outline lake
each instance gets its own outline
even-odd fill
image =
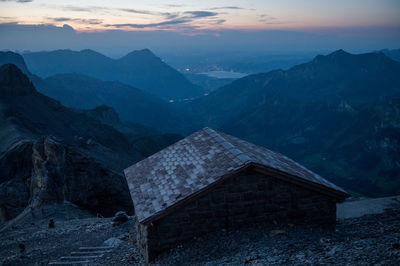
[[[206,76],[222,79],[236,79],[241,78],[248,75],[249,74],[236,72],[222,71],[208,71],[210,72],[197,73],[203,75],[208,75]]]

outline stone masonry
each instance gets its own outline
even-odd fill
[[[151,261],[160,253],[196,236],[223,229],[230,230],[257,223],[270,224],[274,221],[281,222],[285,221],[296,224],[305,223],[312,223],[330,227],[334,227],[336,218],[336,199],[321,193],[249,170],[240,174],[228,179],[203,196],[177,209],[173,212],[147,225],[137,222],[137,244],[146,261]]]

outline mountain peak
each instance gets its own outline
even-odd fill
[[[10,96],[17,96],[29,94],[35,92],[35,90],[32,84],[28,78],[18,67],[13,64],[6,64],[0,67],[0,89],[1,95]]]
[[[151,52],[152,51],[147,48],[140,50],[136,50],[129,53],[120,59],[135,58],[156,58],[155,54]]]
[[[96,55],[105,56],[101,54],[100,53],[90,49],[84,49],[78,52],[81,52],[79,53],[90,55]]]
[[[353,55],[347,52],[342,49],[338,49],[340,50],[337,50],[325,56],[324,57],[328,59],[344,59],[349,57]]]
[[[320,63],[331,65],[334,64],[345,64],[351,61],[357,60],[358,56],[347,52],[342,49],[340,49],[326,55],[317,55],[312,62],[313,63],[321,64]]]
[[[146,54],[148,55],[155,56],[154,54],[150,49],[146,48],[145,49],[134,51],[135,52],[142,54]]]
[[[325,56],[321,55],[316,56],[312,62],[315,63],[322,63],[326,64],[330,66],[339,64],[340,65],[348,67],[351,65],[356,68],[360,67],[360,65],[370,66],[371,67],[375,65],[376,67],[378,62],[383,62],[391,64],[395,64],[398,63],[394,61],[381,52],[373,52],[358,54],[352,54],[340,49],[329,54]]]
[[[23,73],[29,75],[31,74],[27,67],[23,58],[20,54],[9,51],[7,52],[0,52],[0,66],[6,64],[13,64],[17,66]]]
[[[351,54],[347,52],[342,49],[338,49],[340,50],[337,50],[333,52],[330,54],[328,55],[349,55]]]

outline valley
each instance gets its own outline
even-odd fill
[[[59,101],[69,107],[81,109],[92,109],[103,105],[112,107],[117,112],[111,111],[110,117],[120,117],[125,125],[115,125],[115,121],[102,122],[126,132],[128,123],[133,132],[140,131],[146,135],[154,135],[156,131],[186,135],[207,126],[222,130],[233,135],[288,155],[308,167],[351,191],[355,195],[380,196],[393,195],[400,187],[400,181],[396,178],[400,170],[398,165],[399,141],[398,113],[400,92],[399,63],[390,59],[381,53],[371,53],[355,55],[340,50],[324,56],[317,56],[310,62],[293,67],[287,70],[276,70],[244,77],[215,89],[208,94],[192,100],[169,102],[147,92],[118,81],[105,81],[83,74],[93,70],[82,70],[82,73],[58,74],[54,71],[73,71],[73,69],[52,70],[53,75],[43,79],[31,73],[21,56],[11,53],[3,53],[0,57],[0,63],[14,63],[29,77],[40,92]],[[154,137],[157,141],[150,145],[146,140],[146,145],[137,144],[145,150],[147,145],[161,147],[170,142],[163,142],[158,137]],[[42,54],[44,58],[56,58],[67,51]],[[30,56],[41,63],[40,54],[31,54]],[[86,51],[72,54],[78,58],[85,55]],[[95,58],[104,58],[92,53]],[[157,145],[158,140],[165,144]],[[152,127],[157,131],[145,128]],[[144,152],[147,156],[152,152]]]
[[[352,54],[339,50],[324,56],[320,55],[308,62],[288,69],[231,78],[208,77],[204,80],[189,76],[189,80],[205,85],[200,96],[198,85],[187,88],[190,98],[172,101],[163,94],[156,95],[153,91],[129,85],[131,81],[107,80],[99,78],[103,70],[79,69],[80,64],[45,70],[47,64],[51,65],[52,53],[30,55],[37,64],[34,68],[46,78],[41,78],[27,66],[23,57],[15,52],[0,52],[0,177],[0,214],[5,240],[16,245],[14,234],[18,233],[25,244],[24,252],[12,249],[3,263],[21,263],[25,260],[56,262],[75,250],[90,245],[101,245],[108,238],[115,237],[121,241],[120,247],[93,261],[94,265],[144,264],[135,245],[136,233],[130,229],[136,226],[132,216],[124,226],[114,228],[111,218],[93,218],[93,216],[111,217],[119,210],[133,216],[134,210],[122,171],[127,167],[146,158],[204,127],[211,127],[289,156],[310,169],[347,190],[354,198],[392,196],[397,194],[400,188],[400,114],[400,64],[381,53]],[[379,259],[375,253],[365,257],[348,247],[362,241],[363,249],[369,250],[371,245],[377,245],[379,250],[385,250],[385,262],[392,263],[398,249],[385,247],[397,225],[389,217],[398,217],[398,209],[381,214],[369,213],[362,218],[348,217],[338,227],[339,232],[317,231],[314,241],[318,243],[307,242],[306,246],[315,251],[303,252],[294,239],[310,233],[310,228],[292,228],[288,225],[274,226],[268,232],[284,230],[283,238],[271,247],[262,243],[270,241],[272,237],[256,228],[238,232],[218,232],[206,240],[200,238],[186,245],[184,249],[177,248],[161,256],[155,263],[187,263],[186,256],[191,258],[190,265],[200,262],[221,264],[258,262],[263,263],[292,263],[296,261],[317,263],[330,262],[334,253],[337,261],[352,263],[359,257],[372,263]],[[355,236],[377,221],[387,224],[382,243],[375,235],[367,242]],[[49,242],[54,248],[47,247],[43,239],[53,239],[55,231],[64,242]],[[289,257],[274,250],[287,247],[287,242],[294,250]],[[46,228],[49,216],[56,220],[56,231]],[[211,245],[225,246],[227,251],[208,251]],[[46,251],[31,245],[33,239],[39,241]],[[238,248],[245,248],[248,252],[233,255]],[[74,56],[87,56],[86,52],[73,52]],[[266,257],[261,255],[262,250],[275,255]],[[32,239],[27,236],[33,230],[43,235],[32,234]],[[89,242],[78,237],[86,233]],[[210,256],[200,258],[205,250]],[[43,210],[52,214],[43,217]],[[254,234],[265,235],[254,239]],[[96,60],[102,58],[92,53]],[[351,261],[345,258],[350,253]]]

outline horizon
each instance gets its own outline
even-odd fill
[[[328,2],[312,0],[306,3],[293,0],[263,2],[265,1],[204,1],[200,3],[196,1],[155,1],[144,3],[120,0],[112,3],[105,1],[60,1],[56,3],[46,0],[0,0],[0,24],[1,50],[36,51],[64,49],[78,50],[92,49],[110,56],[120,56],[130,51],[148,48],[157,53],[181,53],[192,54],[196,53],[243,52],[251,51],[255,53],[319,52],[343,49],[352,52],[359,52],[384,49],[400,48],[400,14],[395,11],[400,10],[400,2],[391,0],[378,1],[374,0],[365,1],[361,0]]]

